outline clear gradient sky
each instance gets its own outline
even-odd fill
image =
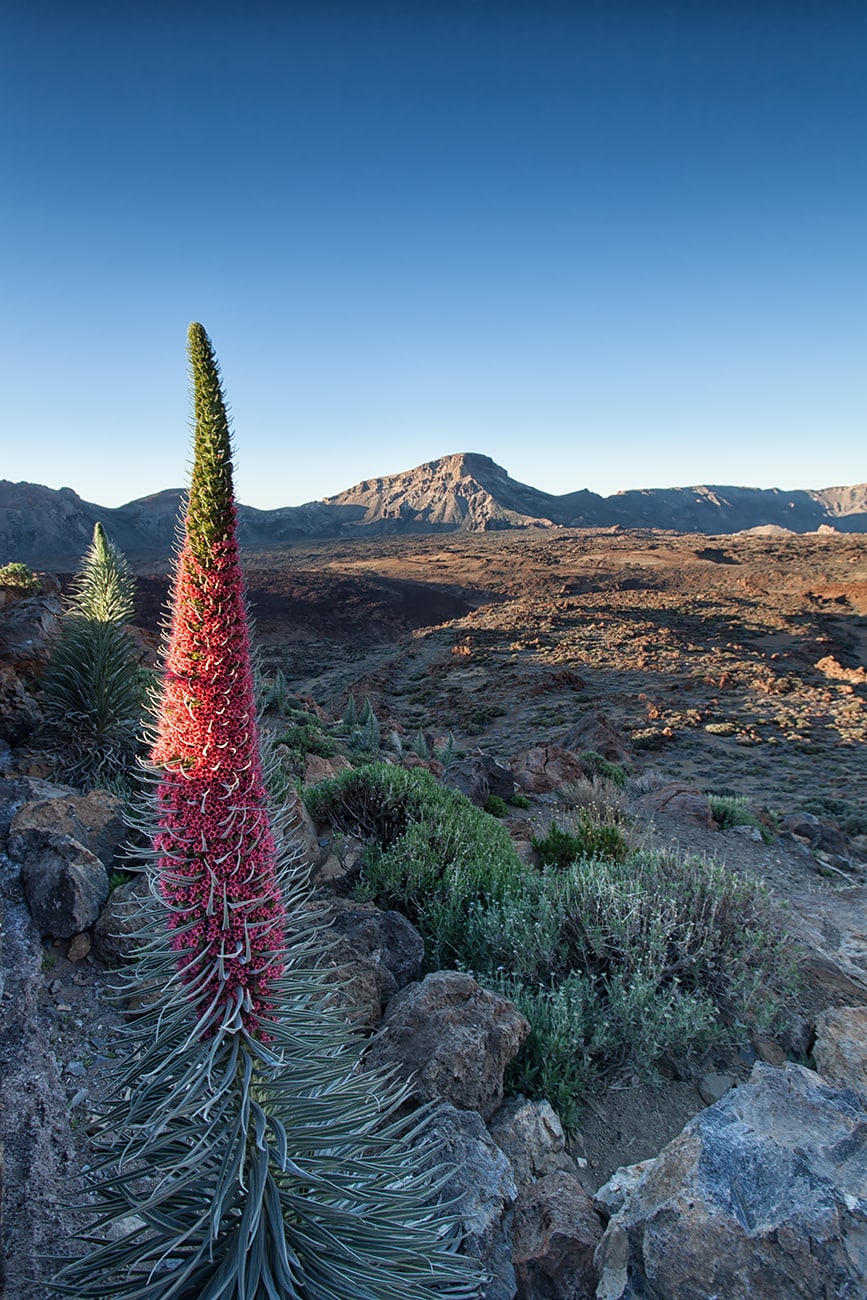
[[[220,357],[235,426],[239,498],[258,507],[298,504],[457,450],[486,452],[520,480],[551,492],[713,483],[812,488],[867,480],[867,6],[864,2],[572,3],[304,4],[6,0],[0,18],[0,260],[0,477],[71,486],[88,500],[111,506],[185,481],[190,433],[184,337],[190,319],[203,322]]]

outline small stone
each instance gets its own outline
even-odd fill
[[[83,1077],[87,1072],[83,1062],[77,1060],[69,1061],[65,1068],[67,1073],[77,1077]]]
[[[753,842],[762,843],[762,836],[759,828],[751,825],[739,825],[731,828],[731,833],[738,835]]]
[[[781,1066],[786,1063],[787,1057],[785,1051],[775,1039],[761,1035],[753,1035],[753,1042],[758,1059],[763,1062],[775,1066]]]
[[[593,1204],[600,1213],[609,1218],[620,1211],[623,1207],[629,1194],[652,1163],[650,1159],[618,1168],[604,1185],[598,1189],[593,1198]]]
[[[84,959],[90,951],[91,945],[91,939],[88,932],[84,931],[76,935],[71,939],[67,953],[67,958],[70,962],[75,963]]]
[[[88,1098],[89,1094],[87,1088],[80,1088],[74,1095],[69,1103],[69,1109],[75,1109],[82,1105]]]
[[[736,1082],[733,1076],[725,1073],[709,1072],[703,1076],[698,1085],[698,1090],[706,1105],[712,1105],[718,1101],[734,1086]]]
[[[559,1117],[547,1101],[531,1101],[521,1095],[510,1100],[498,1109],[488,1124],[489,1132],[511,1163],[517,1184],[521,1188],[546,1175],[560,1171],[575,1172],[575,1163],[565,1150],[565,1136]]]
[[[343,879],[347,874],[347,867],[336,854],[330,853],[314,875],[318,885],[327,884],[332,884]]]

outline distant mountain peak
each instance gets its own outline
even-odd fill
[[[487,454],[458,451],[392,475],[371,478],[322,501],[265,511],[239,506],[239,536],[244,547],[276,547],[303,540],[369,535],[564,527],[647,528],[711,534],[775,528],[804,533],[830,527],[847,532],[867,531],[867,484],[793,492],[720,485],[622,491],[606,498],[584,489],[561,495],[549,494],[515,480]],[[183,490],[165,489],[112,510],[87,502],[68,486],[56,491],[40,485],[2,480],[0,484],[0,564],[17,560],[42,568],[74,569],[88,545],[97,519],[126,554],[162,563],[172,551]]]

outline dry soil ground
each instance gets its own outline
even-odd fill
[[[867,798],[867,673],[867,536],[838,534],[708,537],[647,532],[552,531],[433,536],[333,544],[249,555],[247,569],[251,603],[266,667],[283,667],[292,689],[339,709],[349,692],[371,696],[381,720],[440,733],[452,730],[462,747],[478,747],[503,759],[527,744],[556,740],[593,710],[602,709],[622,731],[638,769],[649,764],[713,788],[731,788],[773,808],[790,809],[809,794],[863,804]],[[165,590],[162,580],[144,583],[145,615],[153,621]]]

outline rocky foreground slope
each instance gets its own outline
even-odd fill
[[[367,480],[322,501],[264,511],[242,505],[239,511],[239,537],[244,547],[269,547],[307,540],[343,537],[452,532],[474,532],[561,527],[673,529],[677,531],[722,534],[758,528],[784,529],[801,534],[827,526],[847,533],[867,530],[867,484],[818,490],[790,491],[728,486],[705,486],[624,491],[605,498],[586,489],[555,496],[518,482],[487,456],[471,453],[448,455],[399,474]],[[95,522],[101,521],[112,539],[129,555],[164,560],[173,545],[182,492],[174,488],[110,509],[82,500],[70,487],[54,490],[32,483],[0,482],[0,562],[17,561],[40,567],[74,567],[90,540]]]
[[[648,1094],[623,1077],[598,1096],[569,1143],[549,1103],[504,1095],[504,1070],[530,1027],[515,1007],[464,971],[433,971],[422,978],[422,940],[406,918],[348,898],[337,888],[354,845],[305,819],[300,842],[331,913],[336,989],[373,1037],[370,1051],[415,1080],[416,1095],[434,1105],[436,1134],[455,1173],[443,1191],[463,1217],[467,1250],[481,1259],[488,1275],[479,1300],[674,1300],[715,1295],[731,1300],[862,1299],[867,1286],[867,948],[864,935],[866,842],[813,815],[782,819],[770,844],[750,825],[720,830],[699,784],[649,782],[646,771],[631,811],[692,848],[700,835],[739,869],[755,869],[777,883],[791,876],[803,898],[791,898],[809,999],[799,1046],[760,1036],[743,1043],[744,1059],[692,1083],[668,1079],[654,1093],[693,1092],[692,1118],[670,1129],[651,1149],[635,1150],[631,1134],[653,1128]],[[0,846],[0,1128],[3,1224],[0,1287],[11,1300],[45,1300],[50,1254],[74,1224],[82,1168],[94,1160],[107,1074],[130,1049],[123,1036],[124,1008],[105,994],[133,949],[140,875],[108,892],[128,862],[120,800],[107,792],[82,793],[38,777],[38,678],[62,609],[51,583],[47,595],[11,599],[0,612]],[[595,750],[623,744],[611,722],[586,714],[580,734],[549,744],[551,720],[533,723],[537,745],[513,754],[508,768],[475,755],[457,773],[471,798],[485,804],[492,775],[527,792],[509,831],[524,840],[522,825],[562,810],[566,790],[580,778],[591,737]],[[540,668],[534,681],[579,694],[584,688],[575,672]],[[452,635],[456,672],[475,671],[482,649]],[[337,759],[309,754],[303,777],[310,783],[335,770]],[[390,749],[389,760],[413,767],[425,763],[414,751]],[[633,1094],[634,1130],[625,1132],[623,1100]],[[800,780],[790,799],[804,798],[809,783]]]

